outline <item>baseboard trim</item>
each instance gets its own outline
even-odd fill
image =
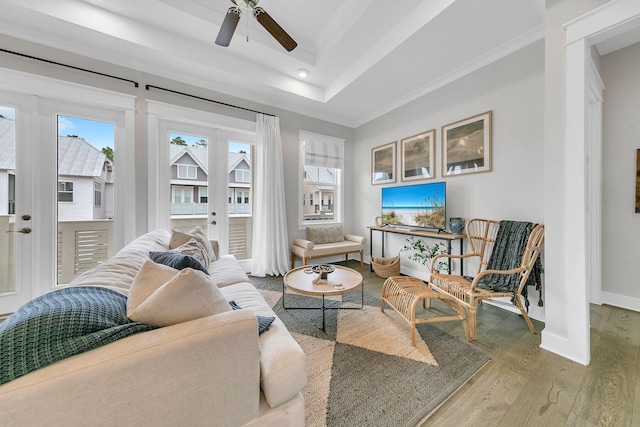
[[[588,366],[590,361],[590,351],[585,355],[580,355],[576,354],[576,348],[567,338],[548,332],[546,329],[541,332],[541,343],[540,348],[546,350],[582,365]]]
[[[617,307],[634,311],[640,312],[640,298],[631,297],[614,293],[602,291],[600,293],[600,299],[601,303]]]

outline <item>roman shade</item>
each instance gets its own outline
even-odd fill
[[[299,137],[304,144],[305,165],[310,166],[339,169],[343,169],[344,165],[344,141],[345,140],[312,133],[304,131],[300,131]]]

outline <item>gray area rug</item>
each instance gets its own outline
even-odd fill
[[[251,277],[252,281],[303,348],[307,357],[308,384],[303,391],[306,407],[306,426],[414,426],[435,409],[490,360],[486,355],[436,327],[426,324],[418,325],[417,347],[411,346],[409,325],[389,307],[382,314],[379,299],[364,293],[364,307],[360,309],[342,309],[360,307],[361,293],[359,289],[340,298],[334,297],[325,301],[327,307],[338,308],[326,311],[326,332],[322,332],[322,310],[283,308],[282,276],[262,278]],[[321,307],[321,299],[286,292],[285,306],[290,307]]]

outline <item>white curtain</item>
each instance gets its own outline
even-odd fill
[[[289,252],[286,213],[284,182],[284,173],[281,137],[278,117],[257,114],[256,141],[255,189],[254,198],[252,259],[251,274],[260,277],[267,275],[284,275],[289,269]]]

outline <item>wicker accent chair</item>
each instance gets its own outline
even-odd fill
[[[520,296],[538,257],[544,240],[544,226],[539,224],[534,227],[530,234],[518,268],[507,270],[486,270],[495,243],[500,221],[476,218],[469,221],[466,226],[466,230],[471,252],[463,255],[440,254],[432,259],[431,271],[438,271],[434,268],[438,263],[440,258],[450,258],[455,259],[475,257],[479,259],[478,269],[472,281],[468,277],[438,273],[432,273],[429,286],[435,291],[452,296],[464,306],[467,312],[471,339],[477,339],[476,321],[476,308],[483,300],[500,297],[513,297],[515,302],[531,332],[536,333],[535,328],[522,303]],[[517,273],[519,277],[518,285],[515,292],[492,291],[478,287],[478,282],[482,277],[490,275],[508,275]]]

